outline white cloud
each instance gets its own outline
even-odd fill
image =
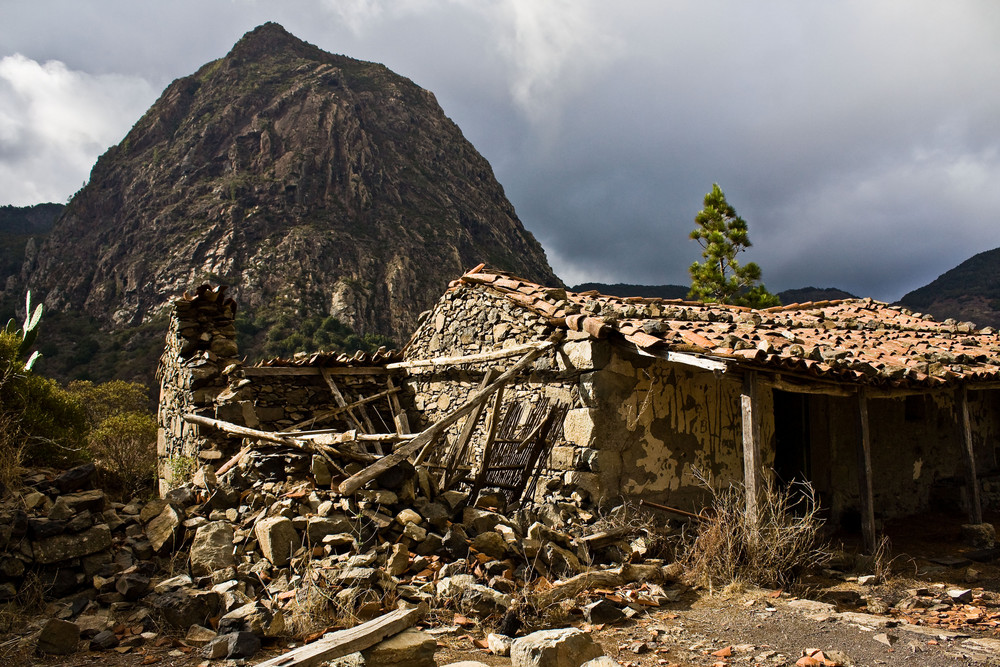
[[[608,68],[620,51],[621,42],[609,25],[603,24],[594,9],[595,3],[578,0],[551,0],[545,3],[534,0],[508,0],[500,5],[495,15],[501,20],[500,50],[510,63],[510,91],[515,101],[532,121],[541,123],[554,120],[551,116],[562,111],[561,106],[573,95],[582,91],[593,77]]]
[[[156,92],[141,78],[118,75],[93,75],[71,70],[59,61],[38,62],[19,54],[0,58],[0,203],[26,205],[47,201],[63,201],[82,185],[98,156],[111,145],[119,141],[155,98]]]

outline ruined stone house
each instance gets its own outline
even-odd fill
[[[235,305],[218,290],[204,288],[177,303],[161,367],[160,446],[162,486],[169,487],[181,461],[222,462],[239,447],[222,433],[188,422],[183,414],[198,414],[265,431],[286,431],[288,437],[341,442],[364,435],[370,461],[452,413],[491,382],[490,369],[506,370],[528,352],[549,345],[528,368],[505,384],[501,393],[451,425],[415,456],[439,483],[491,484],[482,468],[514,468],[500,464],[519,447],[535,446],[521,490],[537,499],[567,499],[598,504],[622,498],[643,499],[689,510],[701,508],[707,494],[698,474],[717,486],[743,481],[752,491],[770,479],[783,483],[806,479],[813,484],[829,517],[837,523],[859,524],[872,542],[876,520],[915,514],[930,508],[961,508],[979,523],[982,503],[994,503],[1000,491],[996,435],[1000,426],[1000,335],[968,323],[936,322],[930,317],[867,299],[797,304],[763,310],[647,298],[622,298],[548,288],[480,267],[457,279],[420,324],[402,353],[351,357],[318,354],[248,366],[237,360],[232,323]],[[365,465],[364,459],[339,472],[348,475]],[[279,450],[275,465],[291,465]],[[301,455],[299,467],[313,465]]]

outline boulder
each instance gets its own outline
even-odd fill
[[[218,636],[207,644],[203,650],[203,655],[207,658],[215,660],[216,659],[226,658],[231,660],[252,658],[261,648],[261,643],[259,638],[251,632],[241,631]]]
[[[163,553],[171,551],[179,547],[183,535],[182,526],[185,516],[177,509],[168,503],[162,510],[146,527],[146,535],[155,553]]]
[[[513,641],[511,649],[511,657],[512,667],[580,667],[583,663],[603,655],[605,651],[586,633],[574,627],[539,631]]]
[[[501,559],[507,554],[507,542],[499,532],[491,530],[479,533],[472,541],[472,547],[479,552],[496,559]]]
[[[103,630],[99,632],[90,640],[89,647],[91,651],[101,651],[110,650],[116,648],[120,643],[116,634],[110,630]]]
[[[273,637],[280,636],[285,630],[284,616],[280,610],[272,611],[259,602],[252,601],[239,607],[223,615],[219,621],[219,634],[227,634],[242,631],[247,631],[262,637]]]
[[[111,529],[105,524],[99,524],[79,534],[62,534],[38,540],[32,543],[32,549],[35,561],[41,564],[51,564],[92,554],[109,548],[112,543]]]
[[[613,603],[606,599],[602,599],[583,607],[584,616],[589,624],[593,625],[604,624],[611,624],[619,622],[626,618],[625,613]]]
[[[131,602],[137,600],[150,590],[150,578],[138,572],[133,572],[124,574],[117,579],[115,586],[116,591],[123,596],[125,600]]]
[[[65,494],[85,488],[92,480],[96,472],[96,466],[92,461],[73,468],[62,473],[53,481],[53,485],[58,489],[61,494]]]
[[[75,652],[80,639],[80,628],[74,623],[67,621],[54,618],[45,621],[38,639],[37,651],[42,654],[65,655]]]
[[[177,629],[186,629],[193,625],[207,625],[209,618],[218,614],[220,605],[220,597],[218,593],[212,592],[189,592],[186,588],[160,595],[153,603],[153,608],[160,616],[165,623]]]
[[[437,642],[433,636],[419,630],[410,628],[361,652],[366,667],[435,667],[434,656],[437,646]]]
[[[491,633],[487,637],[487,642],[488,650],[495,655],[504,656],[509,656],[514,638],[503,634]]]
[[[201,525],[196,531],[190,551],[190,563],[191,573],[195,576],[207,576],[218,570],[235,566],[235,562],[233,542],[234,532],[233,526],[228,521],[214,521]]]
[[[261,550],[261,554],[276,567],[283,567],[289,563],[291,556],[300,544],[300,539],[290,519],[280,516],[266,518],[258,521],[254,527],[254,532]]]

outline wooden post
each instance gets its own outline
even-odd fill
[[[390,391],[389,395],[389,401],[393,416],[396,432],[401,435],[410,433],[410,428],[407,416],[395,394],[396,389],[391,376],[387,377],[387,390]]]
[[[742,436],[745,492],[747,517],[751,525],[757,526],[758,520],[758,511],[759,489],[761,472],[760,465],[760,449],[759,406],[757,398],[757,371],[746,371],[744,375],[741,402]]]
[[[967,482],[969,490],[969,513],[970,523],[979,524],[983,522],[981,502],[977,474],[968,402],[968,389],[966,385],[962,385],[958,393],[958,397],[961,408],[961,412]]]
[[[859,492],[861,503],[861,516],[864,547],[867,553],[874,553],[876,545],[871,459],[871,449],[866,389],[862,386],[858,391],[859,418],[860,436],[857,452],[858,456],[858,470]]]

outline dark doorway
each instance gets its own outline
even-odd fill
[[[773,390],[773,397],[775,424],[775,450],[774,469],[778,482],[786,484],[810,481],[812,471],[809,410],[809,395]]]

